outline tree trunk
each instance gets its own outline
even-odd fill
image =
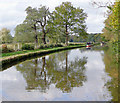
[[[66,44],[68,47],[68,32],[67,23],[66,26]]]
[[[36,33],[35,38],[35,43],[38,44],[38,37]]]
[[[36,26],[37,25],[34,25],[35,35],[35,48],[39,47],[38,46],[38,37],[36,29],[37,29]]]
[[[42,39],[44,44],[46,44],[46,34],[44,32],[43,35]]]
[[[43,36],[42,39],[44,44],[46,44],[46,33],[43,25],[42,27]]]

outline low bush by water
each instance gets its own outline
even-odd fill
[[[34,46],[29,44],[23,44],[22,46],[22,50],[34,50]]]

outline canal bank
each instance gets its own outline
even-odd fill
[[[86,45],[80,45],[82,44],[78,45],[68,46],[63,47],[51,48],[45,49],[47,50],[42,50],[32,51],[27,53],[14,55],[1,58],[0,61],[2,64],[2,68],[5,68],[3,67],[9,64],[13,65],[13,63],[14,61],[16,65],[16,61],[17,62],[21,61],[20,62],[28,59],[31,58],[38,56],[42,56],[48,54],[60,51],[65,50],[76,48],[86,47],[84,46]]]

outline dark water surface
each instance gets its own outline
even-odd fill
[[[77,48],[79,49],[75,49],[56,53],[42,57],[30,60],[25,61],[9,68],[1,72],[0,71],[0,76],[2,79],[2,91],[1,89],[3,101],[4,100],[15,101],[109,101],[113,100],[114,96],[112,92],[109,88],[108,83],[110,84],[112,78],[109,74],[110,70],[106,70],[105,54],[105,50],[97,50],[95,49],[91,50],[81,49]],[[117,94],[114,95],[117,97]]]

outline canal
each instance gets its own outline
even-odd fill
[[[109,50],[105,50],[101,48],[97,47],[99,48],[94,48],[88,49],[84,48],[80,49],[80,48],[70,50],[59,52],[41,57],[29,60],[19,63],[0,72],[0,78],[2,81],[2,90],[1,88],[2,95],[2,99],[6,101],[116,101],[118,100],[118,96],[117,92],[118,88],[117,79],[117,70],[114,65],[110,66],[110,58],[108,54]],[[111,74],[114,72],[114,75]]]

